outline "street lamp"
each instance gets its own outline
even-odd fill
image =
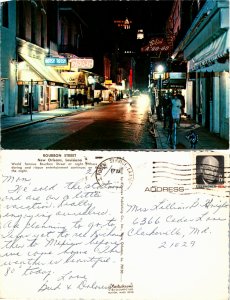
[[[94,77],[90,75],[89,77],[88,75],[88,83],[91,85],[95,83],[95,81]]]
[[[162,65],[158,65],[156,69],[158,73],[159,77],[158,78],[158,82],[159,80],[158,85],[159,92],[158,94],[159,104],[159,108],[161,108],[162,104],[161,94],[162,84],[162,79],[161,75],[163,74],[164,70],[164,66]],[[161,119],[161,115],[159,110],[158,113],[158,118]]]
[[[161,95],[162,82],[162,78],[161,75],[163,74],[164,70],[164,66],[162,65],[158,65],[157,68],[156,67],[159,77],[158,76],[159,82],[159,94]]]
[[[164,66],[162,65],[158,65],[157,68],[157,72],[160,74],[162,74],[164,70]]]

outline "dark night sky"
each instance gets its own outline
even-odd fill
[[[147,42],[151,36],[164,34],[165,22],[169,16],[172,7],[173,1],[159,0],[161,1],[75,1],[77,11],[89,28],[83,27],[83,38],[86,49],[86,55],[95,57],[95,67],[94,72],[100,71],[102,63],[102,53],[111,52],[111,48],[113,43],[113,38],[112,31],[114,19],[124,19],[127,17],[133,21],[133,26],[144,29],[146,40]],[[138,64],[137,69],[138,71]]]
[[[173,1],[168,1],[163,0],[159,1],[76,1],[78,7],[80,16],[84,19],[93,38],[101,39],[100,41],[106,48],[106,45],[112,37],[110,34],[112,29],[113,23],[113,19],[119,18],[120,19],[127,17],[133,20],[133,25],[142,28],[144,28],[146,33],[159,34],[164,33],[165,22],[169,15],[172,5]]]

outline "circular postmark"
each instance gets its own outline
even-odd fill
[[[106,159],[99,164],[96,169],[96,179],[100,186],[107,189],[111,191],[124,191],[130,188],[134,179],[134,175],[133,170],[131,166],[127,161],[120,157],[114,157]]]

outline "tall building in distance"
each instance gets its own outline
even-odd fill
[[[127,89],[135,89],[135,64],[136,42],[136,36],[135,27],[132,20],[128,16],[120,17],[115,17],[113,21],[113,51],[111,59],[111,79],[118,84],[120,84],[125,81]]]

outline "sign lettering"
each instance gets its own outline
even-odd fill
[[[92,69],[94,65],[94,60],[91,58],[75,58],[70,60],[71,65],[71,69]]]
[[[166,52],[170,50],[170,46],[169,46],[164,38],[152,38],[147,45],[141,48],[141,52]]]
[[[63,66],[68,65],[68,63],[67,58],[53,57],[46,57],[44,61],[46,66]]]

